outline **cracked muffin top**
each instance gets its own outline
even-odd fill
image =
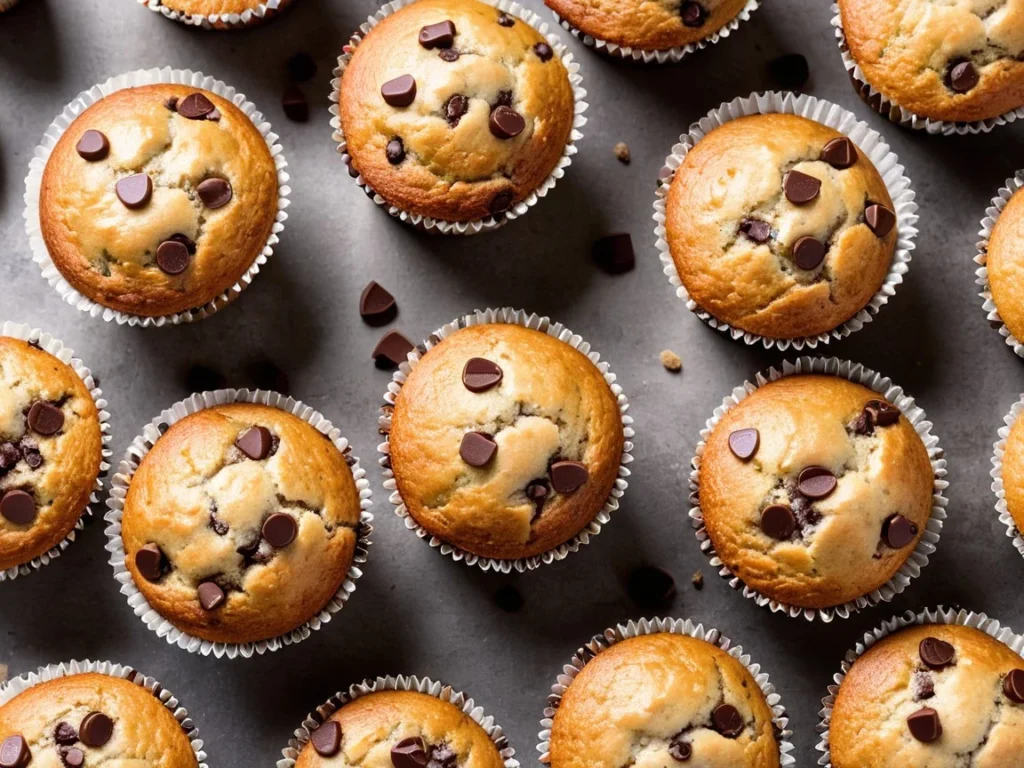
[[[188,736],[171,712],[147,689],[131,681],[98,673],[83,673],[41,683],[25,690],[0,707],[0,764],[14,768],[51,768],[121,766],[136,768],[196,768],[197,761]]]
[[[712,35],[737,16],[746,4],[747,0],[621,0],[545,0],[546,4],[573,27],[596,38],[619,45],[649,51],[662,50],[682,46],[702,40]]]
[[[706,528],[721,560],[744,583],[772,599],[804,608],[821,608],[839,605],[867,594],[886,583],[904,563],[923,534],[931,512],[934,478],[927,450],[913,426],[899,410],[872,390],[839,377],[815,375],[791,375],[760,387],[725,414],[708,437],[699,470],[699,500]]]
[[[850,319],[872,299],[886,276],[898,239],[893,203],[881,178],[869,159],[846,136],[809,119],[784,113],[740,117],[713,130],[691,149],[674,175],[666,202],[666,240],[680,278],[691,298],[705,311],[734,328],[771,338],[795,338],[826,333]]]
[[[320,611],[340,587],[353,559],[360,516],[359,495],[347,459],[326,436],[300,418],[273,407],[256,404],[229,404],[200,411],[172,425],[143,459],[130,484],[123,511],[122,532],[128,570],[151,606],[178,628],[207,641],[240,643],[253,642],[292,631]]]
[[[941,121],[971,122],[996,117],[1024,105],[1024,0],[838,0],[845,36],[850,53],[863,72],[868,83],[894,103],[918,115]]]
[[[344,705],[311,734],[311,739],[298,756],[296,768],[419,768],[503,768],[504,762],[498,749],[481,726],[454,705],[427,694],[411,691],[381,691],[360,697]]]
[[[683,762],[698,768],[775,768],[781,764],[772,713],[760,688],[748,670],[736,659],[710,643],[683,635],[663,633],[639,636],[614,644],[587,662],[566,691],[554,716],[550,739],[550,768],[671,768]]]
[[[277,213],[278,184],[274,160],[260,131],[234,104],[210,92],[183,85],[160,84],[115,91],[84,111],[63,134],[46,164],[40,195],[40,221],[43,237],[53,263],[71,286],[104,307],[141,316],[162,316],[201,307],[234,286],[264,249]]]
[[[1024,339],[1024,292],[1020,287],[1020,278],[1024,268],[1024,197],[1019,191],[1014,193],[996,221],[987,248],[987,269],[989,286],[1000,317],[1012,334],[1018,339]]]
[[[89,389],[72,367],[34,345],[18,339],[0,336],[0,571],[27,563],[58,545],[74,528],[86,507],[100,472],[102,457],[102,432],[97,409]]]
[[[477,0],[420,0],[385,18],[357,47],[341,81],[340,119],[352,165],[381,197],[402,210],[447,221],[472,221],[500,214],[532,193],[556,167],[569,138],[574,118],[574,96],[566,67],[542,35],[522,20]]]
[[[840,686],[832,713],[830,732],[831,765],[835,768],[903,768],[908,765],[932,768],[1004,768],[1019,765],[1024,749],[1024,660],[1003,643],[978,630],[964,626],[937,624],[911,627],[885,637],[855,662]]]
[[[536,556],[563,543],[583,529],[603,507],[614,485],[624,445],[624,433],[617,399],[598,368],[582,353],[545,333],[510,323],[472,325],[451,335],[429,350],[412,370],[396,398],[389,435],[391,465],[402,501],[417,523],[433,535],[468,552],[497,559],[513,559]]]

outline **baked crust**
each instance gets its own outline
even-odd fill
[[[1012,334],[1019,339],[1024,338],[1024,295],[1020,289],[1024,276],[1024,247],[1021,243],[1024,236],[1024,196],[1018,192],[1014,193],[998,218],[991,234],[987,251],[987,266],[989,286],[1000,317]]]
[[[727,567],[748,586],[782,603],[807,608],[833,607],[867,594],[887,582],[906,560],[924,532],[931,510],[934,478],[927,450],[911,424],[901,413],[896,424],[875,428],[872,435],[860,435],[852,427],[869,401],[884,399],[870,389],[835,376],[793,375],[762,386],[723,416],[708,438],[700,466],[699,495],[705,525],[717,553]],[[805,468],[815,466],[827,468],[839,479],[834,493],[819,501],[806,500],[797,490],[797,478]],[[775,502],[791,506],[798,521],[794,535],[782,542],[769,536],[760,527],[761,512]],[[883,543],[884,521],[897,513],[907,518],[918,528],[912,542],[897,550]],[[761,442],[753,458],[745,463],[730,451],[729,436],[733,431],[748,428],[758,429]]]
[[[234,285],[262,252],[276,217],[278,190],[276,167],[265,140],[253,123],[233,103],[207,91],[182,85],[160,84],[119,90],[87,108],[58,140],[44,171],[40,196],[40,221],[43,238],[55,267],[76,290],[105,307],[141,316],[164,316],[203,306]],[[155,264],[158,245],[176,233],[195,241],[196,251],[184,273],[168,275]],[[131,211],[115,195],[116,180],[143,171],[153,180],[152,200],[142,208]],[[188,119],[164,106],[171,97],[182,99],[198,91],[213,103],[222,116],[217,121]],[[224,206],[213,210],[202,203],[194,187],[211,176],[229,180],[233,198]],[[75,148],[84,131],[99,130],[110,140],[109,156],[92,163],[81,158]]]
[[[267,0],[160,0],[161,4],[171,9],[192,15],[205,15],[231,13],[241,13],[247,10],[254,10]]]
[[[62,768],[61,746],[55,742],[54,733],[58,724],[66,723],[78,731],[82,720],[91,712],[101,712],[114,720],[111,739],[101,747],[91,747],[78,740],[72,746],[85,753],[85,765],[129,765],[147,768],[196,768],[197,762],[188,737],[173,715],[151,692],[132,682],[98,673],[84,673],[56,679],[32,686],[0,707],[0,742],[12,735],[23,735],[32,753],[31,768]]]
[[[616,479],[625,440],[617,400],[600,371],[582,353],[542,332],[502,323],[471,326],[449,336],[426,353],[406,379],[396,399],[389,438],[391,465],[402,500],[416,521],[433,535],[478,556],[505,559],[530,557],[554,548],[582,530],[604,506]],[[548,476],[550,463],[558,459],[584,462],[590,478],[573,493],[563,494],[550,489],[539,516],[525,492],[528,483]],[[485,393],[472,393],[462,384],[462,372],[468,360],[478,357],[497,363],[504,372],[501,384]],[[494,458],[482,469],[468,465],[460,456],[460,445],[466,432],[485,432],[499,445]]]
[[[838,0],[845,36],[850,53],[863,72],[868,83],[894,103],[920,116],[943,121],[967,122],[996,117],[1024,105],[1024,64],[1018,59],[1024,51],[1024,2],[1020,0],[954,0],[937,4],[928,0]],[[978,70],[979,83],[967,92],[960,95],[947,86],[947,78],[951,63],[969,59]]]
[[[359,495],[347,460],[324,435],[297,417],[273,407],[255,404],[230,404],[200,411],[172,425],[144,458],[130,484],[123,511],[122,532],[128,568],[138,588],[156,611],[177,627],[207,641],[239,643],[254,642],[291,631],[322,610],[340,586],[353,559],[360,515]],[[257,552],[247,555],[237,550],[252,546],[269,514],[284,512],[297,522],[297,537],[284,548],[274,549],[263,539]],[[234,446],[236,439],[252,426],[266,427],[275,438],[276,448],[264,461],[250,460]],[[134,559],[137,552],[148,544],[158,545],[171,569],[156,584],[142,577]],[[201,608],[197,592],[200,583],[212,580],[222,587],[228,596],[222,605],[210,611]],[[228,529],[221,535],[214,525]]]
[[[668,755],[671,742],[678,735],[692,746],[691,765],[719,768],[775,768],[781,763],[770,710],[759,686],[744,665],[710,643],[683,635],[662,633],[635,637],[610,646],[587,663],[567,689],[554,716],[550,740],[550,768],[669,768],[679,763]],[[744,730],[735,738],[727,738],[712,728],[712,712],[722,703],[735,706],[744,720]]]
[[[9,471],[0,470],[0,498],[8,491],[18,489],[30,491],[36,500],[37,516],[29,525],[17,525],[0,514],[0,571],[27,563],[58,545],[72,530],[85,510],[99,474],[102,458],[102,432],[95,403],[85,383],[70,366],[44,351],[21,340],[0,336],[0,450],[10,443],[23,455]],[[65,418],[61,430],[50,437],[28,428],[27,414],[32,405],[39,401],[57,405]],[[36,451],[42,456],[42,464],[33,470],[25,456]]]
[[[379,195],[401,210],[449,221],[472,221],[490,216],[497,197],[510,195],[513,203],[524,200],[555,168],[570,137],[574,115],[574,97],[568,74],[557,54],[545,62],[534,50],[545,38],[518,17],[511,28],[498,23],[500,10],[477,0],[420,0],[385,18],[357,47],[343,75],[340,92],[340,117],[348,152],[356,169]],[[495,138],[487,123],[502,91],[511,91],[511,107],[525,118],[526,128],[512,140]],[[461,55],[452,63],[441,59],[438,50],[428,50],[417,42],[422,26],[453,20],[457,33],[452,48]],[[416,100],[407,108],[390,107],[381,97],[381,85],[407,73],[417,80]],[[468,110],[453,128],[444,117],[446,103],[456,94],[468,98]],[[386,156],[386,146],[396,137],[404,141],[405,160],[393,166]]]
[[[1019,765],[1024,749],[1024,705],[1014,703],[1003,693],[1003,679],[1008,670],[1024,668],[1024,660],[1004,644],[978,630],[964,626],[936,624],[907,628],[881,640],[856,661],[841,684],[833,710],[829,738],[833,768],[904,768],[908,766],[927,766],[931,768],[958,768],[967,764],[976,768],[1004,768]],[[938,712],[942,728],[941,738],[931,743],[920,742],[911,735],[905,718],[926,706]],[[930,636],[955,646],[954,666],[931,671],[920,661],[919,644]],[[921,685],[914,677],[924,674],[931,680],[935,694],[923,698],[915,693]]]
[[[1024,419],[1016,419],[1011,427],[1006,442],[1002,465],[1002,477],[1006,501],[1008,510],[1019,530],[1024,530]]]

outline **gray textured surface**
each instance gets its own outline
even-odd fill
[[[38,325],[60,337],[100,376],[112,410],[115,458],[144,423],[187,392],[184,376],[194,362],[216,367],[238,386],[254,383],[246,372],[252,361],[271,360],[289,375],[291,393],[323,411],[348,435],[370,471],[377,521],[370,561],[353,601],[326,628],[299,646],[246,662],[193,657],[150,634],[124,603],[105,558],[102,524],[94,522],[63,558],[36,575],[0,586],[0,661],[14,674],[71,657],[107,658],[136,666],[177,693],[199,722],[213,766],[271,765],[302,716],[337,689],[370,675],[411,672],[442,679],[473,694],[504,726],[524,765],[535,764],[538,723],[552,679],[577,646],[608,625],[644,614],[625,592],[625,577],[634,566],[650,562],[671,570],[681,587],[670,613],[710,623],[745,646],[773,677],[791,714],[800,765],[813,764],[818,703],[845,650],[865,631],[896,611],[946,603],[988,612],[1020,630],[1024,625],[1018,585],[1024,566],[997,521],[988,473],[995,432],[1022,387],[1021,364],[984,320],[971,263],[979,220],[991,195],[1024,159],[1021,127],[1007,126],[988,136],[946,139],[903,132],[863,106],[850,88],[832,37],[827,2],[769,0],[735,36],[675,67],[645,67],[606,60],[575,42],[591,104],[580,155],[554,193],[525,218],[490,236],[454,240],[420,236],[379,211],[350,180],[330,139],[326,99],[332,59],[348,35],[378,4],[373,0],[306,0],[262,30],[215,35],[176,25],[125,0],[24,0],[0,25],[0,317]],[[826,352],[859,361],[893,377],[926,408],[950,460],[950,518],[937,555],[920,580],[895,603],[828,626],[773,615],[734,592],[706,566],[686,517],[686,474],[701,425],[732,387],[783,356],[739,345],[703,325],[674,297],[657,261],[651,217],[654,179],[666,152],[687,125],[724,100],[774,86],[766,62],[788,50],[806,54],[813,70],[806,92],[844,104],[882,131],[909,170],[922,211],[921,232],[908,279],[875,323]],[[485,574],[447,560],[410,534],[389,509],[376,462],[376,410],[390,374],[375,370],[368,355],[381,332],[361,324],[356,309],[358,293],[370,278],[394,291],[402,309],[395,326],[416,339],[474,306],[513,305],[550,315],[582,334],[611,362],[632,402],[637,435],[632,482],[621,510],[595,543],[563,562],[520,577]],[[32,150],[50,121],[77,92],[124,70],[163,65],[201,70],[232,84],[254,101],[280,133],[292,173],[293,205],[279,251],[251,289],[233,307],[198,325],[166,330],[129,329],[91,320],[60,301],[32,264],[22,222],[23,180]],[[305,126],[286,122],[279,107],[286,58],[299,49],[313,52],[321,69],[307,89],[315,115]],[[623,228],[633,233],[639,264],[632,274],[612,278],[590,266],[589,249],[596,236]],[[522,591],[526,606],[510,615],[494,604],[493,592],[508,583]],[[682,355],[686,370],[675,377],[661,369],[657,353],[668,346]],[[614,160],[611,147],[622,139],[631,145],[634,163],[626,168]],[[690,588],[690,575],[700,567],[708,580],[702,593]]]

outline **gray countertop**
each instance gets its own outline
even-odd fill
[[[676,66],[649,67],[605,59],[563,34],[580,60],[590,107],[579,156],[552,194],[525,217],[493,235],[461,239],[422,236],[378,210],[350,180],[331,140],[327,99],[332,61],[352,30],[377,8],[377,0],[305,0],[264,28],[229,34],[206,33],[167,21],[127,0],[24,0],[0,22],[0,318],[29,322],[63,339],[99,376],[112,413],[115,462],[144,424],[188,392],[187,373],[196,363],[216,369],[234,386],[266,384],[268,363],[285,373],[291,394],[321,410],[347,434],[369,471],[377,520],[371,557],[353,600],[330,624],[303,643],[263,657],[232,661],[190,655],[151,634],[128,608],[107,565],[102,522],[93,521],[64,556],[35,575],[0,586],[0,661],[12,676],[67,658],[111,658],[155,676],[180,697],[200,726],[212,766],[270,766],[303,716],[335,691],[365,677],[398,672],[432,676],[467,691],[501,722],[524,765],[536,764],[538,723],[553,678],[578,646],[605,627],[645,614],[624,588],[629,571],[641,564],[661,565],[675,576],[680,592],[668,612],[712,624],[746,648],[768,670],[790,713],[799,765],[812,765],[820,700],[844,653],[860,635],[894,613],[943,603],[985,612],[1024,630],[1019,584],[1024,565],[998,521],[988,472],[997,428],[1024,385],[1021,362],[987,324],[974,281],[973,253],[980,220],[993,193],[1024,161],[1024,128],[1011,124],[986,136],[943,138],[902,131],[866,107],[851,89],[833,38],[828,2],[769,0],[732,37]],[[715,105],[775,86],[767,62],[788,51],[803,53],[812,66],[805,92],[842,104],[882,132],[909,171],[921,209],[920,233],[908,278],[874,323],[826,351],[888,374],[925,408],[949,457],[949,519],[936,556],[918,581],[892,604],[826,625],[774,615],[733,591],[708,568],[686,515],[689,460],[705,420],[734,386],[785,356],[736,343],[698,321],[672,293],[657,258],[651,213],[657,170],[681,131]],[[610,361],[631,401],[637,434],[633,473],[623,506],[593,544],[560,563],[523,575],[486,574],[446,559],[410,533],[390,509],[376,462],[376,413],[391,374],[374,369],[369,353],[381,332],[360,322],[356,300],[370,278],[396,294],[401,310],[394,326],[416,339],[473,307],[512,305],[548,315],[583,335]],[[52,119],[78,92],[123,71],[164,65],[201,70],[237,87],[261,109],[281,136],[293,178],[289,218],[275,257],[239,301],[211,319],[183,328],[141,330],[93,320],[60,301],[32,263],[22,220],[24,179],[33,148]],[[280,109],[287,57],[302,49],[315,56],[320,72],[306,87],[314,115],[308,124],[289,123]],[[592,266],[589,252],[596,237],[621,229],[632,233],[639,261],[634,272],[613,278]],[[509,584],[526,600],[518,612],[503,611],[493,594]],[[667,374],[657,358],[665,347],[683,356],[683,374]],[[618,140],[630,144],[634,162],[623,167],[611,153]],[[698,568],[707,584],[699,593],[689,583]],[[539,0],[524,4],[548,15]]]

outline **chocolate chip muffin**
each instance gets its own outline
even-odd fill
[[[980,631],[966,626],[937,624],[911,627],[885,637],[856,661],[840,685],[832,713],[829,736],[832,768],[904,768],[909,765],[933,768],[959,768],[963,766],[998,768],[1019,765],[1024,749],[1024,660],[1001,642]]]
[[[174,626],[194,636],[214,642],[245,643],[271,638],[294,630],[319,612],[337,592],[353,560],[360,517],[359,493],[345,456],[320,432],[300,418],[268,405],[233,403],[199,411],[173,424],[143,459],[130,482],[121,520],[127,570],[150,605]]]
[[[997,117],[1024,105],[1024,6],[1003,0],[959,0],[940,4],[927,0],[838,0],[846,45],[868,84],[897,106],[922,117],[940,121],[971,122]]]
[[[1024,294],[1019,287],[1019,276],[1024,266],[1024,246],[1020,243],[1024,233],[1024,195],[1017,191],[1012,196],[996,220],[988,244],[986,258],[988,285],[1000,318],[1015,338],[1024,340]]]
[[[571,539],[595,517],[605,504],[615,483],[625,440],[617,399],[600,371],[583,353],[545,333],[509,323],[471,325],[452,334],[431,349],[413,367],[396,398],[389,434],[390,460],[400,497],[416,522],[430,534],[474,555],[498,559],[527,558],[546,552]]]
[[[869,303],[887,275],[898,239],[894,206],[884,183],[870,160],[849,138],[815,121],[789,114],[763,114],[739,118],[714,129],[689,151],[672,179],[666,202],[666,243],[680,278],[691,299],[704,311],[735,329],[773,339],[790,339],[828,333],[850,319]]]
[[[131,766],[139,768],[197,768],[198,763],[189,738],[170,710],[150,691],[131,681],[99,673],[85,673],[54,679],[28,688],[0,707],[0,765],[4,768],[76,768],[94,766]]]
[[[1001,472],[1007,510],[1019,531],[1024,531],[1024,419],[1018,418],[1013,421],[1006,438],[1001,464]]]
[[[539,187],[557,167],[573,128],[575,105],[569,74],[552,45],[528,23],[478,0],[419,0],[388,16],[359,43],[345,69],[340,83],[340,123],[353,169],[389,204],[410,213],[452,222],[469,222],[504,213]]]
[[[565,692],[553,718],[550,739],[550,768],[668,768],[682,762],[718,768],[774,768],[780,765],[780,751],[773,724],[772,712],[761,690],[749,671],[736,659],[710,643],[684,635],[661,633],[634,637],[612,645],[587,662]]]
[[[385,690],[359,697],[345,704],[313,732],[296,760],[296,768],[356,768],[422,768],[428,765],[432,768],[503,768],[505,764],[497,747],[480,725],[453,704],[430,695],[413,691]]]
[[[251,25],[269,19],[291,4],[293,0],[280,0],[276,3],[271,0],[141,0],[144,4],[159,8],[163,7],[182,15],[187,22],[197,17],[210,20],[209,27],[221,29],[242,25]],[[229,20],[236,15],[243,17],[238,24],[231,24]]]
[[[927,450],[914,427],[898,408],[870,389],[835,375],[789,375],[759,388],[725,413],[709,435],[699,466],[698,493],[704,525],[716,551],[726,567],[746,585],[778,602],[803,608],[835,607],[866,595],[886,583],[908,559],[925,530],[931,510],[935,478]]]
[[[623,46],[645,51],[664,50],[697,42],[715,33],[735,18],[746,5],[747,0],[656,0],[652,2],[645,0],[544,0],[551,9],[573,27],[595,38]]]
[[[134,315],[150,317],[171,315],[204,306],[232,288],[262,253],[271,234],[278,208],[278,184],[275,163],[264,137],[249,118],[230,101],[211,92],[184,85],[158,84],[117,90],[86,109],[62,135],[47,162],[42,179],[39,214],[43,240],[55,267],[74,289],[104,307]]]
[[[73,530],[87,506],[101,470],[103,447],[102,430],[96,404],[87,386],[71,366],[33,344],[15,338],[0,336],[0,572],[23,565],[55,548]]]

